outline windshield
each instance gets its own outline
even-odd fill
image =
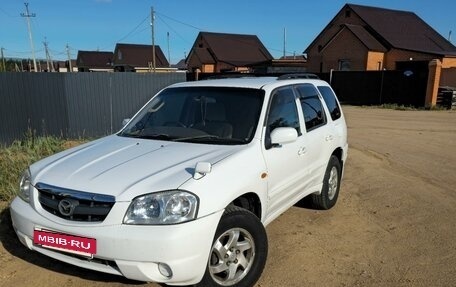
[[[220,144],[245,144],[251,141],[255,133],[265,92],[257,89],[217,87],[182,87],[180,88],[168,88],[153,98],[121,132],[119,136],[175,141]]]

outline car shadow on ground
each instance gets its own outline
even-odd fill
[[[293,205],[296,207],[301,208],[314,210],[318,210],[313,206],[311,197],[310,195],[308,196],[303,198]]]
[[[112,282],[131,285],[146,285],[145,282],[130,280],[123,277],[100,272],[92,271],[65,263],[46,256],[34,251],[31,251],[21,244],[16,235],[12,226],[10,212],[10,208],[4,208],[0,213],[0,241],[3,245],[4,249],[12,255],[34,265],[59,273],[77,277],[88,280],[107,283]]]

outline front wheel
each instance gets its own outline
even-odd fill
[[[263,225],[255,215],[247,210],[234,206],[229,206],[226,209],[217,228],[210,254],[205,274],[201,282],[195,286],[229,286],[246,287],[253,286],[260,276],[264,268],[268,251],[267,236]]]
[[[313,194],[311,195],[313,206],[316,208],[326,210],[331,208],[335,205],[338,198],[340,186],[341,174],[341,166],[339,160],[336,156],[331,156],[325,174],[323,182],[323,186],[320,194]]]

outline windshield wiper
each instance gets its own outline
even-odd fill
[[[173,139],[173,141],[180,142],[182,141],[187,142],[201,142],[201,141],[213,143],[232,144],[244,144],[247,142],[244,140],[233,138],[225,138],[214,135],[197,135],[199,136],[187,137],[177,138]]]
[[[121,134],[124,136],[136,138],[147,139],[166,140],[172,140],[176,138],[166,134]]]

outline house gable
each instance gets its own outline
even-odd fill
[[[197,37],[187,60],[189,69],[201,69],[206,66],[213,66],[213,72],[219,72],[222,70],[231,70],[236,68],[243,67],[272,60],[272,56],[260,41],[256,35],[247,35],[205,32],[200,32]]]
[[[114,66],[118,69],[122,68],[128,70],[149,69],[149,65],[153,60],[153,46],[151,45],[132,44],[118,43],[116,46],[114,53]],[[169,63],[161,49],[160,46],[155,46],[155,54],[156,68],[169,68]]]
[[[105,51],[78,51],[76,63],[77,66],[80,71],[105,70],[112,70],[113,53]]]
[[[328,71],[323,66],[328,66],[324,61],[325,55],[323,50],[338,34],[347,28],[369,51],[369,58],[366,65],[362,70],[383,67],[395,70],[396,62],[417,58],[429,61],[434,58],[442,58],[446,56],[456,56],[456,47],[454,46],[414,13],[410,12],[357,5],[346,4],[336,15],[306,49],[309,71]],[[405,53],[397,53],[398,49]],[[407,53],[414,56],[406,57]]]

